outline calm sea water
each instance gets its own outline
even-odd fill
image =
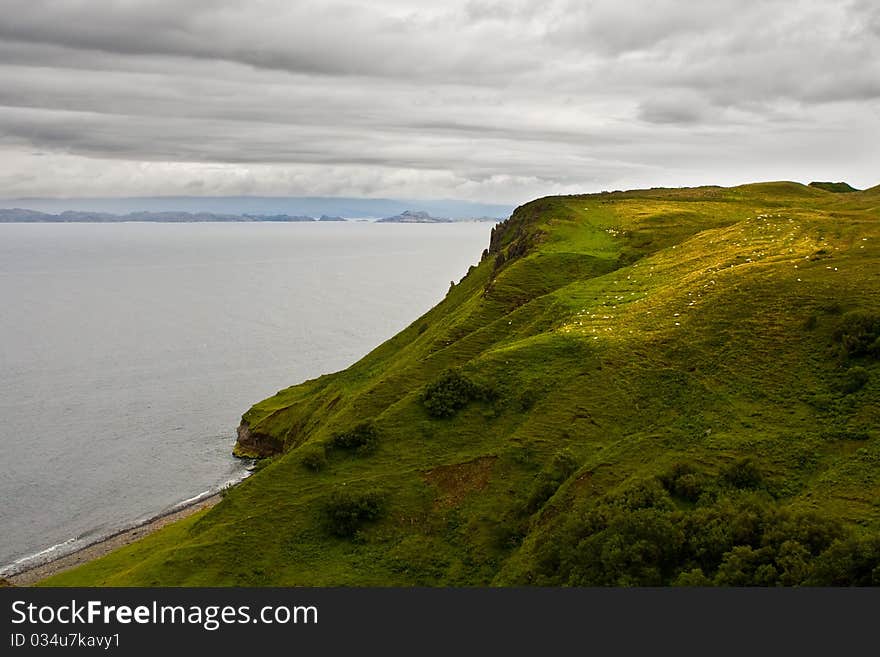
[[[348,366],[438,302],[487,246],[491,224],[405,225],[360,223],[124,224],[0,224],[0,563],[0,571],[20,569],[8,565],[47,549],[54,556],[241,478],[246,464],[230,456],[241,413],[255,402],[291,384]]]

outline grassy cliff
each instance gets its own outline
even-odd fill
[[[46,581],[53,585],[451,585],[574,584],[880,584],[880,188],[843,194],[781,181],[730,188],[660,189],[545,198],[524,205],[495,229],[488,249],[439,305],[345,371],[301,383],[257,404],[243,416],[237,452],[264,456],[259,472],[229,492],[219,505],[95,562]]]

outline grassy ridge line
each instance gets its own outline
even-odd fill
[[[815,512],[872,533],[880,527],[877,472],[880,456],[877,364],[869,358],[847,363],[834,355],[835,336],[848,310],[878,312],[878,188],[843,195],[792,183],[764,183],[740,187],[652,190],[540,199],[524,206],[494,232],[488,252],[434,309],[346,370],[289,388],[254,406],[243,418],[252,434],[279,454],[199,520],[155,534],[135,545],[47,582],[56,585],[467,584],[554,583],[542,569],[548,543],[568,541],[560,523],[643,480],[662,478],[685,462],[698,468],[700,477],[719,480],[744,456],[760,464],[762,504],[802,512]],[[479,389],[492,391],[447,418],[430,417],[421,399],[427,386],[451,367],[459,368]],[[339,492],[356,496],[381,492],[383,512],[346,537],[327,530]],[[367,419],[375,429],[379,447],[363,454],[323,447]],[[853,366],[864,368],[868,380],[853,392],[841,392]],[[674,495],[682,513],[696,506]],[[676,572],[655,574],[666,584]]]

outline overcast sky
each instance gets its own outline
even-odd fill
[[[846,180],[860,188],[880,184],[880,2],[610,0],[363,2],[268,0],[3,0],[0,27],[0,197],[252,194],[451,198],[516,204],[541,195],[653,186],[728,185],[759,180]]]

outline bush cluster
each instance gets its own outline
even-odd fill
[[[337,449],[353,451],[361,455],[369,453],[375,450],[378,445],[378,433],[374,425],[370,422],[363,422],[346,431],[335,433],[328,442],[329,449]]]
[[[839,325],[834,334],[835,338],[839,344],[843,356],[852,358],[864,356],[869,356],[880,359],[880,316],[862,311],[853,311],[845,314],[841,317]]]
[[[490,392],[472,381],[456,368],[445,372],[436,380],[426,386],[422,398],[423,403],[429,415],[439,418],[444,417],[450,417],[463,408],[470,402],[476,400],[485,400],[491,397]]]
[[[313,472],[318,472],[324,468],[327,464],[326,454],[324,449],[321,446],[320,448],[308,449],[303,455],[301,461],[302,465]]]
[[[672,585],[702,586],[853,585],[880,585],[880,536],[859,537],[846,530],[841,523],[816,514],[789,510],[764,493],[730,487],[729,481],[713,488],[710,477],[687,466],[665,476],[639,482],[622,492],[589,502],[565,516],[537,542],[532,583],[540,585],[611,586],[649,586]],[[692,480],[701,477],[700,502],[686,507],[675,501],[680,494],[693,498]]]
[[[368,491],[356,492],[345,490],[335,490],[326,501],[323,508],[323,516],[327,530],[334,535],[342,537],[353,537],[364,524],[376,520],[381,517],[384,507],[384,495],[378,491]]]
[[[764,479],[763,474],[757,462],[751,458],[745,458],[736,461],[729,465],[723,470],[722,475],[723,480],[731,486],[735,488],[744,489],[759,489],[763,484]]]
[[[869,371],[865,368],[860,366],[855,366],[847,369],[844,373],[839,387],[842,392],[846,394],[851,394],[857,392],[867,384],[870,379]]]
[[[690,463],[677,463],[665,474],[659,477],[660,484],[674,496],[690,502],[696,502],[712,485],[712,480]]]

